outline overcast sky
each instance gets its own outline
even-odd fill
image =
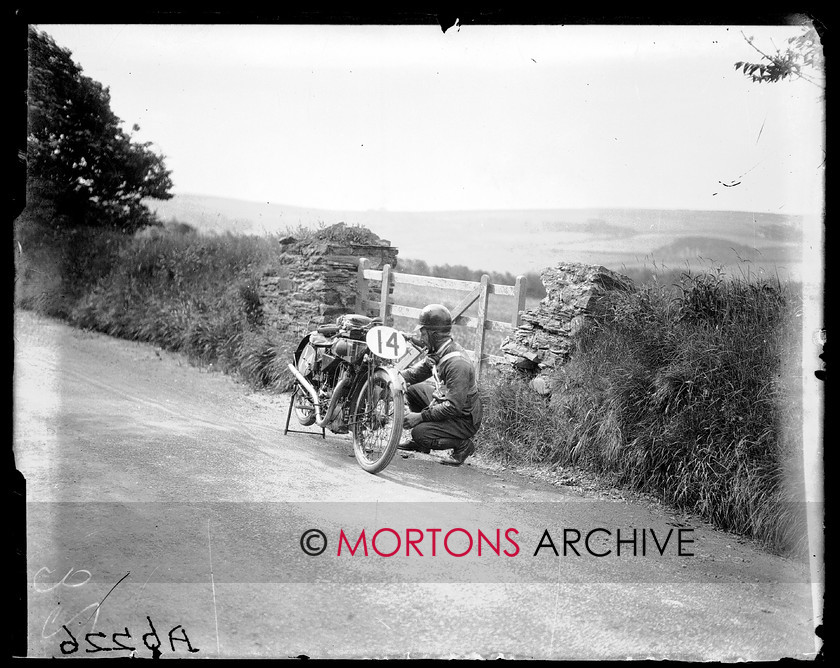
[[[820,88],[803,81],[758,85],[733,68],[736,61],[758,59],[741,32],[769,51],[803,30],[796,26],[465,26],[442,33],[439,26],[47,25],[37,25],[70,51],[85,74],[110,88],[112,109],[129,127],[139,123],[138,141],[152,141],[172,171],[175,194],[201,194],[327,209],[437,210],[608,207],[720,209],[790,213],[819,212],[822,206],[823,108]]]

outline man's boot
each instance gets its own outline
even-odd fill
[[[398,446],[398,451],[405,452],[419,452],[425,454],[430,454],[430,448],[421,446],[412,439],[410,430],[404,430],[403,439]]]
[[[461,466],[467,458],[475,452],[475,445],[471,438],[463,441],[452,439],[439,439],[438,444],[442,446],[454,447],[451,455],[441,460],[441,464],[453,466]]]

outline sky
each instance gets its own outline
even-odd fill
[[[734,62],[760,58],[744,38],[751,35],[766,52],[786,45],[787,38],[802,33],[801,26],[647,25],[597,25],[463,26],[442,32],[438,25],[106,25],[40,24],[88,75],[110,89],[112,108],[139,141],[150,141],[171,169],[175,194],[198,194],[324,209],[417,211],[577,208],[645,208],[754,211],[795,214],[820,213],[823,204],[824,106],[821,89],[803,80],[759,85],[734,69]]]

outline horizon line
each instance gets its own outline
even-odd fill
[[[680,207],[625,206],[569,206],[502,208],[487,209],[483,208],[461,209],[404,209],[370,208],[365,209],[351,208],[334,208],[319,206],[310,206],[277,201],[254,200],[224,195],[215,195],[193,192],[187,193],[172,193],[172,197],[193,197],[226,200],[262,206],[275,206],[317,212],[369,214],[446,214],[469,213],[503,213],[526,212],[571,211],[651,211],[729,213],[791,216],[796,217],[824,216],[824,212],[790,212],[779,209],[775,211],[752,209],[719,209]],[[157,199],[158,202],[171,201]],[[156,198],[145,198],[150,200]]]

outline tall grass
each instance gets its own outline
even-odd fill
[[[616,484],[653,494],[669,504],[693,511],[722,528],[753,536],[774,549],[799,551],[803,547],[801,495],[797,475],[800,446],[794,426],[801,418],[797,381],[801,300],[797,286],[766,280],[725,277],[720,270],[684,275],[674,288],[648,282],[635,294],[622,295],[614,311],[584,333],[570,362],[553,375],[550,401],[530,391],[524,379],[511,376],[497,377],[486,391],[488,410],[482,434],[488,454],[504,461],[552,466],[576,465],[611,475]]]
[[[193,362],[236,375],[253,386],[284,389],[289,385],[286,363],[295,342],[279,338],[261,327],[257,284],[276,250],[276,239],[233,235],[199,236],[176,224],[161,232],[132,236],[96,229],[61,230],[31,223],[17,228],[18,249],[16,305],[68,321],[73,325],[130,340],[143,341],[186,355]]]

